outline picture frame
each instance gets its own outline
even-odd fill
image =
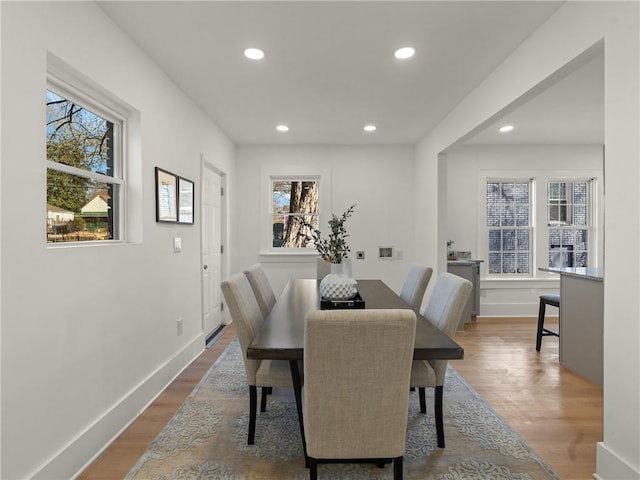
[[[176,223],[178,219],[177,211],[177,176],[172,173],[155,166],[156,206],[156,222]]]
[[[178,203],[177,218],[177,222],[181,224],[194,224],[194,198],[195,186],[194,182],[188,179],[178,176],[177,181]]]

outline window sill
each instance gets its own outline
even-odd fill
[[[481,289],[511,289],[534,288],[555,288],[559,286],[559,276],[549,278],[538,277],[514,278],[481,278]]]
[[[293,263],[297,262],[304,263],[310,263],[315,262],[318,257],[318,253],[314,250],[309,252],[299,252],[297,251],[281,252],[261,251],[259,255],[262,261],[267,262],[289,262]]]

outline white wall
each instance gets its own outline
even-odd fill
[[[416,200],[416,238],[423,240],[424,249],[419,251],[419,259],[427,263],[437,262],[440,270],[446,268],[444,260],[446,245],[446,192],[435,183],[446,171],[446,162],[440,159],[441,153],[462,137],[496,115],[548,77],[598,42],[604,40],[605,56],[605,137],[606,153],[605,176],[605,248],[604,403],[603,442],[598,444],[597,475],[603,479],[640,479],[640,411],[634,407],[640,404],[640,291],[639,238],[640,200],[637,185],[640,179],[639,160],[640,57],[638,31],[640,16],[637,2],[567,2],[519,47],[433,130],[416,147],[415,186],[427,187]],[[429,227],[438,223],[437,232]]]
[[[482,186],[487,173],[521,176],[544,175],[574,175],[578,178],[595,177],[602,192],[602,145],[469,145],[453,147],[446,155],[447,169],[447,238],[455,240],[455,250],[472,251],[472,257],[485,260],[481,270],[481,316],[537,316],[539,304],[538,299],[540,294],[557,292],[559,285],[559,276],[537,271],[537,266],[532,273],[534,279],[504,280],[495,279],[487,280],[486,248],[478,234],[483,231],[481,223],[482,211],[485,207]],[[602,267],[602,250],[597,258],[598,265]],[[601,214],[603,201],[596,202]],[[602,246],[602,238],[592,244]],[[538,264],[543,265],[544,259],[539,257]],[[602,226],[602,214],[598,222]]]
[[[93,2],[2,2],[2,282],[2,380],[2,478],[70,479],[159,393],[204,347],[201,317],[200,221],[190,227],[155,223],[154,169],[156,165],[196,181],[196,205],[199,201],[200,154],[227,172],[233,185],[234,147],[227,137],[187,99],[131,40],[121,33]],[[48,51],[135,109],[140,129],[132,138],[129,202],[133,243],[117,245],[49,249],[45,242],[46,186],[44,111]],[[173,254],[173,236],[182,237],[183,253]],[[176,319],[184,319],[183,335],[177,336]]]
[[[347,220],[353,272],[355,278],[381,278],[398,292],[408,269],[408,261],[413,257],[413,210],[412,181],[413,147],[405,146],[238,146],[237,151],[237,221],[234,232],[235,253],[232,260],[232,271],[239,271],[255,262],[262,262],[277,293],[283,289],[289,278],[315,277],[315,255],[306,258],[260,255],[260,223],[261,202],[269,202],[269,196],[261,197],[261,172],[275,172],[286,174],[315,171],[329,175],[330,212],[339,215],[352,204],[357,204],[353,216]],[[377,247],[391,245],[401,252],[403,258],[393,261],[382,261],[377,259]],[[326,233],[329,214],[321,219],[320,231]],[[365,260],[355,258],[355,251],[365,251]]]

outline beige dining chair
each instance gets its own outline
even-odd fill
[[[258,360],[248,359],[246,354],[247,349],[264,322],[264,317],[247,277],[242,273],[237,273],[221,283],[221,288],[240,342],[250,396],[250,416],[248,436],[248,444],[254,444],[255,436],[257,401],[257,387],[260,386],[262,394],[261,411],[266,411],[266,395],[269,388],[274,387],[292,387],[291,370],[287,361],[277,360]]]
[[[471,282],[461,277],[443,271],[439,276],[430,295],[422,315],[450,337],[454,337],[460,318],[472,289]],[[443,417],[443,392],[448,360],[417,360],[412,363],[411,376],[411,387],[418,389],[421,413],[426,413],[426,401],[425,388],[435,388],[434,397],[434,405],[438,448],[445,448]]]
[[[349,463],[354,460],[369,460],[376,464],[392,458],[394,465],[394,480],[401,480],[407,426],[409,382],[415,340],[416,314],[409,309],[393,310],[316,310],[308,314],[305,331],[303,408],[305,437],[309,462],[311,480],[316,480],[318,463],[329,462]]]
[[[259,306],[265,318],[268,316],[276,302],[276,296],[262,265],[258,264],[253,264],[244,271],[244,273],[247,277],[254,293]]]
[[[433,268],[420,264],[413,264],[410,268],[404,281],[400,296],[404,301],[410,305],[417,311],[419,311],[421,307],[426,289],[433,273]]]

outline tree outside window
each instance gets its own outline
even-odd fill
[[[116,177],[116,146],[121,128],[120,122],[96,113],[78,102],[48,88],[46,92],[46,143],[47,165],[47,242],[61,242],[109,240],[118,238],[117,219],[121,179]]]
[[[280,249],[299,248],[315,248],[311,235],[314,230],[318,228],[319,222],[319,181],[314,179],[272,179],[271,188],[272,203],[271,207],[272,247]]]

